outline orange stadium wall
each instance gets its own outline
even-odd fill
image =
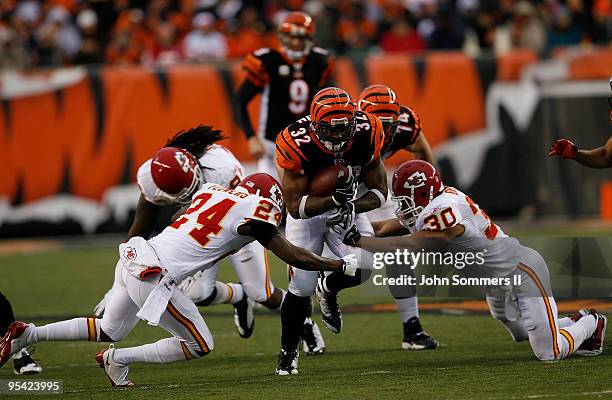
[[[0,203],[9,204],[3,208],[25,206],[60,194],[100,202],[109,188],[134,182],[137,168],[175,132],[200,124],[210,124],[223,131],[228,138],[224,144],[244,162],[252,161],[243,136],[237,126],[232,100],[233,92],[243,78],[239,63],[220,66],[204,65],[156,69],[109,67],[80,70],[80,77],[69,82],[55,81],[49,77],[54,71],[37,72],[18,78],[24,81],[54,81],[43,85],[46,89],[23,93],[5,94],[0,109],[0,154],[3,164],[0,174]],[[486,105],[488,89],[493,83],[517,81],[524,67],[537,62],[537,57],[531,52],[516,52],[497,58],[472,59],[460,53],[433,53],[425,57],[413,58],[406,56],[371,56],[362,61],[338,59],[334,82],[356,98],[361,88],[373,83],[384,83],[395,89],[401,102],[410,105],[418,111],[423,122],[423,130],[434,149],[442,148],[457,140],[484,131],[486,123]],[[581,62],[573,62],[571,71],[579,77],[588,76],[589,65],[599,65],[591,57]],[[454,183],[457,173],[442,158],[441,167],[447,181]],[[388,161],[387,165],[396,165],[410,156],[403,151]],[[250,108],[252,119],[257,122],[258,100]],[[0,237],[15,234],[3,234],[2,216],[0,214]]]

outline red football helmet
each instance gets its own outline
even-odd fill
[[[321,90],[314,96],[310,108],[310,113],[313,130],[318,140],[329,150],[335,153],[339,153],[343,151],[354,135],[355,129],[355,114],[356,110],[355,105],[348,93],[341,89],[336,87],[329,87]]]
[[[306,13],[299,11],[295,11],[287,14],[280,25],[278,31],[282,51],[292,60],[299,60],[308,55],[314,43],[313,34],[314,36],[314,24],[311,17]]]
[[[390,88],[384,85],[372,85],[365,88],[361,93],[357,104],[359,110],[375,115],[381,120],[385,131],[385,136],[391,138],[393,135],[399,123],[400,105],[397,101],[397,97],[394,91]]]
[[[413,226],[417,217],[424,207],[428,205],[431,200],[443,191],[444,186],[438,172],[433,165],[425,161],[419,160],[410,160],[400,165],[393,175],[392,184],[393,200],[398,202],[398,207],[396,210],[396,215],[403,226],[408,228]]]
[[[237,186],[243,188],[248,192],[268,199],[271,201],[281,209],[283,208],[284,200],[280,184],[275,178],[268,174],[264,173],[254,173],[244,178]]]
[[[185,150],[180,148],[172,147],[166,147],[161,149],[154,155],[151,165],[151,174],[154,182],[161,190],[167,194],[170,199],[178,203],[186,204],[190,202],[193,195],[200,188],[204,182],[201,168],[194,156]]]

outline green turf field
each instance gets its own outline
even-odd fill
[[[124,390],[111,389],[103,372],[94,362],[94,354],[104,344],[72,342],[38,344],[35,356],[45,369],[41,378],[64,379],[65,397],[77,399],[112,398],[215,398],[248,399],[283,398],[287,399],[346,398],[470,399],[551,398],[612,398],[612,348],[608,345],[603,355],[589,359],[576,357],[557,363],[543,363],[536,360],[527,343],[514,344],[500,325],[486,315],[459,316],[422,314],[423,325],[443,344],[439,350],[426,352],[400,351],[401,325],[395,313],[346,313],[343,333],[336,336],[324,331],[329,351],[321,357],[300,357],[300,375],[280,378],[273,375],[279,348],[280,322],[277,314],[264,311],[258,313],[255,332],[252,338],[243,341],[235,332],[228,305],[201,310],[215,337],[215,350],[204,359],[169,365],[133,365],[129,376],[138,386]],[[111,284],[116,257],[114,247],[88,250],[71,250],[27,255],[0,256],[0,290],[12,301],[17,317],[26,320],[36,317],[36,322],[75,315],[90,315],[92,308]],[[167,336],[163,330],[141,324],[118,347],[142,344]],[[352,289],[340,297],[343,304],[390,301],[386,295],[363,297],[358,289]],[[273,259],[272,266],[274,281],[284,288],[286,279],[283,264]],[[0,372],[0,379],[15,378],[10,361]],[[231,268],[222,268],[224,280],[233,278]]]

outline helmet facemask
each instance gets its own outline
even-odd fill
[[[287,57],[293,61],[298,61],[302,59],[307,56],[314,45],[314,40],[308,35],[293,34],[282,32],[280,34],[280,40],[283,51]],[[300,38],[303,42],[303,49],[300,50],[292,49],[292,41],[296,38]]]
[[[345,149],[355,133],[355,118],[342,117],[344,118],[332,118],[331,123],[325,121],[321,121],[313,123],[313,126],[315,134],[321,143],[331,152],[338,153]]]
[[[412,229],[414,226],[417,218],[420,213],[423,209],[422,205],[417,207],[414,201],[410,196],[393,196],[392,199],[393,201],[397,202],[398,206],[395,211],[396,216],[403,227],[407,229]]]

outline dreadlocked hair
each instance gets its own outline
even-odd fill
[[[185,149],[197,159],[201,157],[208,149],[213,144],[226,138],[221,132],[220,130],[216,130],[211,127],[212,126],[201,125],[187,130],[180,131],[167,141],[164,147],[175,147]]]

